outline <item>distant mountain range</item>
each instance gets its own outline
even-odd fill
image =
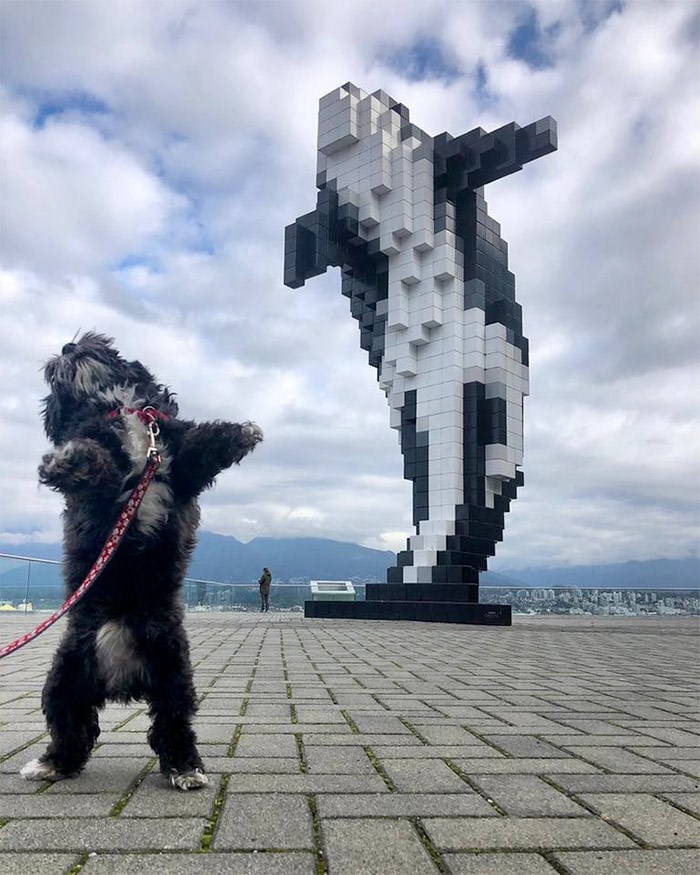
[[[245,544],[235,538],[202,531],[188,574],[195,578],[237,583],[257,580],[264,565],[271,569],[276,580],[287,581],[295,578],[308,579],[349,579],[357,581],[385,581],[387,568],[395,562],[395,553],[367,548],[355,544],[316,538],[257,538]],[[533,567],[506,573],[483,572],[480,579],[483,586],[535,587],[575,586],[620,589],[648,588],[665,589],[700,589],[700,557],[682,559],[662,559],[599,565],[552,568]],[[56,543],[13,544],[0,542],[0,552],[45,559],[61,559],[61,545]]]
[[[691,557],[683,559],[659,559],[643,561],[629,561],[622,563],[551,568],[532,567],[498,575],[501,580],[507,579],[510,585],[522,585],[530,587],[548,587],[563,586],[625,589],[644,588],[671,589],[700,589],[700,557]],[[483,585],[488,585],[486,578],[490,571],[481,578]]]
[[[316,538],[256,538],[246,544],[234,538],[200,530],[197,546],[188,573],[188,577],[225,582],[239,582],[257,581],[264,565],[271,569],[276,580],[288,581],[293,578],[320,579],[345,579],[375,581],[385,581],[387,567],[395,563],[395,553],[366,548],[356,544]],[[0,552],[29,557],[55,560],[61,558],[61,545],[56,543],[38,543],[22,544],[0,543]]]

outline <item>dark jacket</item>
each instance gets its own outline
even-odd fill
[[[269,594],[272,576],[269,570],[265,569],[259,580],[259,586],[261,594]]]

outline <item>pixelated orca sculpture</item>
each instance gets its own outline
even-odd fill
[[[365,603],[307,602],[307,614],[510,623],[510,607],[478,604],[478,580],[503,533],[504,516],[522,483],[523,399],[528,393],[528,346],[499,224],[488,216],[482,187],[557,149],[556,121],[549,116],[522,128],[513,122],[489,133],[479,127],[456,138],[445,132],[433,138],[409,122],[409,111],[381,90],[369,95],[349,82],[320,99],[316,209],[285,229],[285,284],[296,289],[331,266],[342,267],[342,290],[360,327],[362,343],[389,403],[391,426],[399,430],[405,477],[413,482],[413,520],[418,530],[387,575],[387,584],[368,585]]]

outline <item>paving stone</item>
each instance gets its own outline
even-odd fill
[[[0,774],[0,794],[25,794],[30,795],[35,794],[42,785],[35,782],[29,782],[21,777],[18,770],[14,770],[11,774]]]
[[[207,773],[214,774],[228,773],[235,774],[295,774],[301,771],[301,764],[298,755],[293,759],[287,758],[225,757],[206,757],[204,763]]]
[[[700,790],[700,782],[691,778],[675,774],[653,775],[565,775],[552,773],[549,777],[558,785],[571,793],[592,792],[664,793],[668,791],[685,791],[690,792]]]
[[[378,701],[390,711],[397,711],[404,715],[420,716],[427,714],[435,714],[434,709],[427,704],[411,696],[390,696],[385,694],[378,697]]]
[[[4,721],[3,725],[8,729],[19,732],[25,732],[34,736],[38,736],[46,732],[46,727],[43,715],[39,715],[34,719],[14,719],[10,721]],[[9,716],[4,714],[3,717]]]
[[[375,770],[368,756],[362,748],[340,746],[324,747],[305,745],[305,754],[309,774],[343,774],[351,775],[374,774]]]
[[[523,817],[567,816],[590,816],[589,812],[552,787],[536,776],[499,775],[501,776],[480,776],[476,782],[486,795],[501,807],[509,815]]]
[[[608,735],[601,735],[587,736],[583,734],[551,736],[551,741],[561,746],[569,749],[586,747],[605,748],[616,748],[638,746],[644,745],[647,739],[642,735],[634,734],[616,735],[612,733]],[[658,745],[652,745],[661,751],[670,747],[657,739]],[[547,734],[543,734],[543,738],[547,738]]]
[[[78,854],[44,853],[11,853],[0,853],[0,875],[53,875],[68,872],[71,867],[77,863],[80,858]]]
[[[306,797],[271,793],[246,794],[228,793],[217,827],[212,846],[217,849],[294,849],[313,848],[313,829],[310,809]]]
[[[196,728],[197,741],[203,744],[212,743],[227,745],[231,743],[235,730],[235,726],[228,724],[212,723],[205,725],[199,724]]]
[[[397,791],[403,792],[448,793],[457,793],[465,791],[468,785],[443,762],[438,760],[419,761],[400,759],[391,759],[382,755],[378,757],[378,762],[394,785]]]
[[[529,734],[533,734],[554,735],[559,734],[563,735],[570,734],[571,730],[569,728],[536,714],[530,712],[520,713],[511,708],[507,709],[500,708],[492,710],[495,716],[507,721],[511,726],[515,727],[521,732],[525,731]],[[513,730],[508,730],[509,734]]]
[[[334,875],[407,875],[436,875],[437,870],[410,823],[399,821],[377,821],[370,819],[354,820],[325,820],[321,826],[330,870]]]
[[[120,818],[154,817],[209,817],[219,785],[219,779],[217,775],[209,776],[209,785],[194,792],[176,792],[170,786],[166,777],[157,773],[147,775],[130,798],[120,814]]]
[[[308,724],[341,724],[346,725],[345,719],[341,713],[339,707],[331,704],[324,707],[305,705],[300,705],[296,706],[298,722]]]
[[[552,866],[541,856],[535,853],[504,853],[496,854],[490,853],[452,854],[443,855],[453,875],[553,875],[557,870]]]
[[[360,795],[356,794],[348,796],[327,794],[319,795],[317,802],[319,817],[323,818],[340,817],[419,817],[442,816],[498,816],[496,810],[478,794],[467,790],[467,792],[426,794],[414,793],[392,793]]]
[[[660,749],[655,747],[635,747],[629,749],[634,753],[649,758],[653,758],[669,765],[673,766],[675,760],[694,761],[700,760],[700,747],[665,747]]]
[[[604,823],[594,818],[519,818],[511,817],[494,819],[437,818],[423,820],[424,825],[435,845],[441,849],[493,849],[506,848],[530,850],[534,848],[637,847],[631,839]]]
[[[272,729],[275,733],[291,735],[302,733],[308,733],[351,736],[353,731],[346,723],[334,723],[330,724],[316,723],[295,723],[283,724],[279,723],[267,724],[263,721],[256,723],[250,722],[246,723],[246,718],[237,718],[237,722],[245,727],[245,731],[251,734],[267,734]]]
[[[103,817],[107,816],[119,798],[115,795],[97,794],[84,794],[69,796],[50,796],[45,793],[35,795],[24,794],[15,796],[0,795],[0,818],[43,818],[88,817]],[[34,789],[38,788],[35,783]]]
[[[472,706],[462,705],[448,705],[442,706],[438,709],[440,713],[449,718],[453,718],[461,723],[471,723],[474,721],[482,721],[490,723],[498,727],[507,727],[507,723],[495,719],[485,712],[478,709]]]
[[[246,712],[246,717],[279,718],[283,718],[285,723],[291,721],[291,708],[288,700],[283,704],[265,704],[253,703],[248,705]]]
[[[18,774],[21,768],[28,762],[39,757],[46,750],[47,740],[44,740],[22,749],[18,752],[7,756],[0,764],[0,776],[7,775]]]
[[[368,793],[388,791],[386,784],[377,773],[373,775],[360,776],[340,775],[315,775],[307,774],[285,775],[238,775],[234,782],[230,782],[229,788],[241,792],[302,793]]]
[[[265,735],[254,734],[244,730],[241,735],[235,749],[235,757],[243,757],[274,758],[279,757],[298,758],[298,750],[296,741],[293,735],[283,735],[272,733]]]
[[[45,735],[46,731],[45,726],[37,731],[16,731],[13,729],[3,729],[0,733],[0,756],[5,757],[17,749],[27,745]]]
[[[688,732],[681,729],[675,729],[671,728],[667,729],[659,728],[654,729],[641,726],[640,731],[647,735],[668,743],[679,746],[700,746],[700,734]]]
[[[373,715],[360,712],[350,713],[350,715],[357,726],[361,733],[373,733],[407,735],[411,735],[410,730],[395,716]]]
[[[206,821],[199,819],[168,819],[130,820],[118,818],[90,819],[66,819],[42,821],[40,830],[32,820],[12,820],[0,830],[0,850],[12,850],[21,847],[27,850],[73,850],[85,852],[112,851],[116,850],[193,849],[199,847],[201,837]]]
[[[700,821],[680,811],[669,804],[647,794],[586,794],[579,797],[585,802],[590,805],[606,819],[621,825],[648,844],[653,846],[670,847],[700,847]]]
[[[88,875],[191,875],[195,872],[199,875],[316,875],[315,857],[310,853],[296,852],[274,853],[239,853],[214,852],[206,854],[145,854],[141,855],[127,854],[123,855],[101,854],[89,860],[82,871]]]
[[[419,749],[428,747],[413,734],[401,735],[393,735],[370,733],[355,734],[349,733],[343,735],[327,734],[318,734],[313,731],[303,733],[304,742],[313,745],[346,745],[369,746],[373,748],[385,746],[393,748],[397,747]]]
[[[102,744],[93,751],[91,759],[120,758],[136,756],[145,760],[154,756],[154,752],[146,742],[142,743],[122,744],[116,743]]]
[[[474,745],[477,739],[460,726],[430,725],[420,725],[411,721],[424,739],[431,745]],[[482,743],[481,747],[488,747]]]
[[[691,875],[700,871],[700,859],[697,851],[687,850],[629,850],[627,851],[608,851],[556,852],[553,857],[566,867],[567,872],[571,875],[624,875],[679,875],[683,873]]]
[[[672,802],[692,812],[700,818],[700,793],[663,793],[664,799]]]
[[[700,763],[696,760],[673,760],[673,768],[683,771],[694,777],[700,778]]]
[[[597,773],[601,772],[597,766],[578,759],[573,756],[567,759],[543,758],[539,759],[525,758],[496,758],[466,759],[456,758],[452,761],[461,771],[468,775],[489,774],[566,774]]]
[[[334,693],[335,698],[340,708],[345,709],[354,709],[358,711],[366,711],[364,710],[375,711],[377,703],[369,694],[358,694],[341,692],[340,688],[336,684],[331,684],[331,688]]]
[[[638,734],[627,730],[620,729],[618,725],[618,717],[623,715],[614,715],[610,717],[611,722],[605,720],[585,718],[581,718],[580,715],[575,716],[570,716],[559,718],[561,722],[586,735],[597,735],[608,736],[613,734],[618,735],[630,735],[634,737]],[[635,726],[640,722],[636,720],[632,722]]]
[[[494,748],[484,744],[480,746],[464,745],[422,745],[418,747],[414,746],[393,746],[389,754],[392,759],[465,759],[478,758],[505,759],[504,755]],[[381,753],[381,746],[376,746],[377,753]],[[383,755],[388,755],[386,750]]]
[[[127,755],[131,755],[131,750],[136,750],[138,746],[151,748],[146,744],[146,730],[130,731],[125,727],[117,731],[104,731],[100,734],[99,741],[100,747],[109,747],[112,745],[123,745],[128,747],[129,751]]]
[[[234,718],[240,715],[240,709],[244,699],[230,699],[227,697],[225,706],[221,699],[208,698],[199,706],[198,719],[204,721],[214,718],[233,722]]]
[[[54,783],[46,790],[46,795],[70,795],[78,793],[116,793],[120,795],[126,792],[144,769],[153,760],[137,758],[104,758],[89,761],[84,770],[77,777],[65,779]]]
[[[532,735],[512,736],[489,735],[484,737],[486,741],[513,757],[536,758],[562,758],[563,752],[547,742]]]
[[[568,747],[569,751],[601,767],[616,773],[647,774],[660,773],[667,773],[671,771],[663,764],[645,759],[629,752],[612,747],[586,747],[573,745]]]

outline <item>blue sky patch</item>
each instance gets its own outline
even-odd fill
[[[386,53],[381,59],[385,65],[405,78],[410,81],[417,81],[435,79],[451,82],[458,78],[461,74],[459,67],[445,55],[444,48],[436,38],[422,37],[415,40],[412,44],[400,47]]]
[[[84,115],[105,114],[111,112],[108,104],[88,92],[80,91],[72,91],[60,94],[46,95],[44,99],[39,98],[37,109],[33,122],[34,128],[42,128],[48,119],[65,113],[72,112]]]
[[[489,90],[488,72],[484,62],[481,59],[477,64],[474,75],[474,83],[472,92],[479,108],[483,109],[494,105],[498,102],[498,98]]]
[[[540,26],[536,10],[531,8],[520,25],[511,32],[507,47],[507,52],[510,57],[524,62],[533,69],[542,69],[552,66],[552,62],[546,50],[545,46],[547,39],[555,36],[558,27],[556,23],[543,31]]]
[[[620,14],[624,11],[625,3],[621,0],[579,0],[577,4],[580,18],[587,32],[592,32],[614,14]]]
[[[116,272],[120,272],[139,267],[145,268],[149,273],[161,273],[162,269],[159,261],[155,256],[144,253],[133,253],[128,255],[115,264],[112,269]]]

